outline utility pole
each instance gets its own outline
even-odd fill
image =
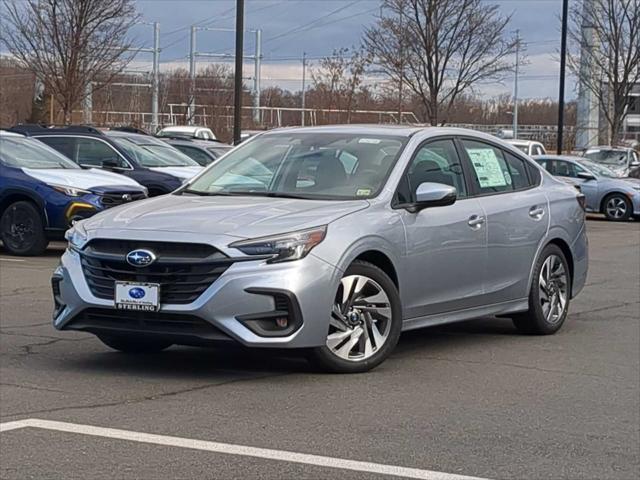
[[[234,145],[240,144],[241,138],[242,119],[241,117],[242,109],[243,55],[244,18],[244,0],[236,0],[236,28],[235,51],[235,67],[234,90]],[[193,58],[195,59],[195,54]]]
[[[261,79],[260,76],[262,51],[261,50],[261,36],[262,32],[260,28],[255,31],[254,79],[254,108],[253,117],[255,124],[261,124],[260,105],[260,97],[261,87],[260,83]]]
[[[519,72],[520,50],[520,34],[519,30],[516,30],[516,53],[515,68],[514,91],[514,97],[513,120],[513,138],[516,139],[518,138],[518,92]]]
[[[153,23],[154,33],[153,62],[152,79],[152,113],[151,132],[155,134],[159,127],[159,120],[158,116],[159,110],[159,66],[160,44],[160,29],[158,21]]]
[[[561,50],[560,81],[559,90],[558,113],[557,140],[557,154],[561,156],[563,149],[564,110],[565,104],[565,82],[567,47],[568,14],[568,6],[569,0],[563,0],[562,27]]]
[[[190,49],[190,89],[188,107],[187,116],[188,124],[193,126],[195,113],[195,99],[196,67],[196,37],[197,27],[194,25],[191,26]]]
[[[303,52],[302,63],[302,81],[301,104],[301,126],[305,126],[305,122],[306,94],[306,52]]]

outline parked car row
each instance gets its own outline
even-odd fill
[[[37,255],[43,252],[50,240],[63,238],[64,233],[75,221],[85,219],[102,210],[128,202],[172,192],[232,147],[216,141],[210,129],[178,128],[185,136],[180,139],[155,137],[133,128],[118,128],[104,131],[88,126],[47,127],[34,124],[27,124],[0,131],[0,236],[7,252],[16,255]],[[191,130],[194,136],[210,140],[191,140],[187,134]]]

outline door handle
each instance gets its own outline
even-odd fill
[[[471,228],[476,229],[480,229],[485,222],[485,220],[484,216],[478,215],[472,215],[468,220],[468,224]]]
[[[540,220],[543,216],[545,212],[543,208],[537,206],[533,206],[529,211],[529,216],[534,219],[536,220]]]

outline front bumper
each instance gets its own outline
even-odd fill
[[[194,301],[188,304],[162,304],[159,313],[133,313],[115,309],[114,302],[94,296],[86,280],[78,253],[68,250],[64,254],[52,280],[56,306],[53,324],[57,330],[82,330],[100,334],[161,335],[178,344],[196,345],[228,339],[249,347],[307,348],[324,344],[329,326],[330,309],[342,274],[336,268],[311,254],[301,260],[271,265],[259,260],[234,263]],[[259,326],[266,313],[275,321],[286,297],[289,302],[290,328],[269,332]],[[145,326],[165,324],[162,330]]]

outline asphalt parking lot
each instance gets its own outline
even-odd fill
[[[518,336],[508,320],[491,318],[403,334],[394,356],[368,374],[346,376],[318,374],[300,359],[234,350],[210,350],[174,347],[162,354],[135,357],[112,352],[89,334],[56,331],[50,326],[51,301],[48,280],[64,245],[53,245],[42,258],[14,258],[0,250],[0,416],[3,432],[0,438],[0,479],[49,478],[387,478],[391,476],[452,480],[458,475],[497,479],[547,478],[560,479],[632,479],[640,475],[640,222],[616,224],[593,218],[588,222],[591,262],[587,287],[573,303],[564,330],[552,337]]]

